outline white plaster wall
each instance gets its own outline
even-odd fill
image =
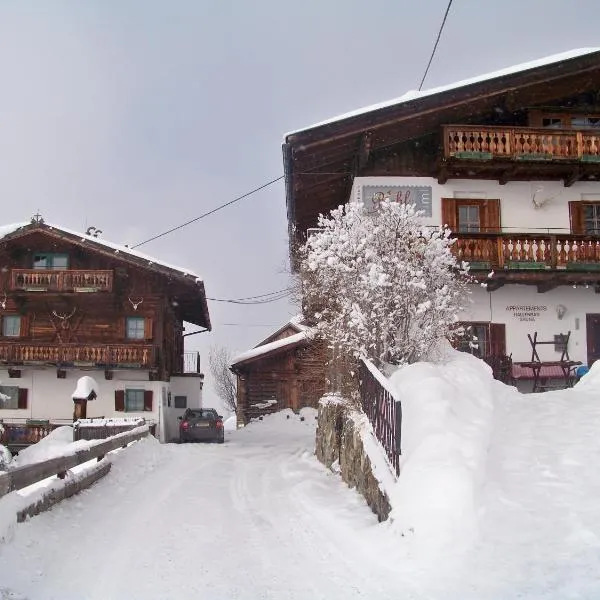
[[[160,425],[161,390],[165,383],[148,381],[148,372],[130,370],[124,371],[113,371],[113,380],[105,380],[103,370],[66,369],[66,379],[58,379],[56,367],[43,367],[21,366],[21,378],[9,378],[7,368],[0,368],[0,384],[8,386],[15,386],[28,389],[28,408],[19,410],[0,409],[0,419],[46,419],[72,421],[73,403],[71,397],[80,376],[87,375],[93,377],[98,385],[98,398],[87,403],[87,418],[100,417],[141,417]],[[153,391],[153,410],[149,412],[115,412],[114,392],[118,389],[134,388]]]
[[[501,186],[496,180],[449,180],[445,185],[439,185],[436,178],[418,177],[357,177],[354,181],[351,199],[359,197],[360,188],[365,185],[390,186],[399,185],[432,186],[432,217],[423,220],[427,225],[441,225],[441,198],[446,197],[489,199],[500,199],[501,227],[506,231],[527,232],[546,231],[550,229],[557,233],[568,233],[570,229],[568,202],[585,199],[600,201],[600,182],[578,182],[566,189],[561,181],[510,182]],[[536,200],[547,200],[542,208],[533,208],[532,197],[540,186],[542,190],[536,194]]]
[[[168,402],[163,404],[163,411],[164,433],[166,441],[177,439],[179,435],[179,417],[184,414],[185,409],[181,409],[175,408],[174,401],[174,396],[187,396],[187,408],[202,408],[202,379],[196,376],[187,375],[183,377],[171,376],[170,383],[171,402],[169,407]]]
[[[472,301],[458,318],[465,321],[479,321],[505,324],[507,353],[512,355],[513,361],[531,361],[531,346],[527,337],[537,331],[539,340],[553,340],[555,334],[571,332],[568,350],[571,359],[587,363],[586,313],[600,313],[600,295],[596,294],[592,288],[563,286],[544,293],[538,293],[535,286],[515,285],[506,285],[491,293],[479,286],[473,286]],[[542,360],[558,360],[561,352],[555,352],[553,345],[538,346],[538,354]],[[568,309],[563,318],[558,318],[556,309],[560,303]],[[533,310],[514,310],[513,306],[540,307]],[[524,313],[532,313],[525,317]]]

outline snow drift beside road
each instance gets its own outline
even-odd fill
[[[486,458],[493,427],[494,402],[497,392],[508,389],[492,379],[491,370],[484,362],[468,354],[449,350],[442,364],[418,363],[399,369],[389,378],[401,398],[403,415],[401,476],[391,494],[393,524],[403,532],[412,534],[418,544],[441,549],[450,545],[455,546],[458,540],[466,541],[474,538],[485,473]]]

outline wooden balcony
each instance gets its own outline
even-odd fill
[[[113,272],[109,270],[67,270],[37,269],[13,269],[11,273],[11,291],[68,292],[111,292],[113,284]]]
[[[495,271],[495,280],[501,280],[526,283],[536,283],[542,281],[550,276],[559,284],[583,282],[600,283],[600,237],[568,234],[546,234],[498,232],[496,233],[456,233],[451,236],[456,238],[451,250],[459,259],[471,263],[471,273]]]
[[[157,351],[153,345],[131,344],[61,344],[0,342],[0,363],[17,365],[24,364],[49,364],[63,366],[94,366],[110,368],[152,368],[156,366]]]
[[[520,161],[549,161],[593,163],[600,163],[600,132],[577,130],[518,127],[473,126],[461,125],[447,125],[443,127],[444,145],[444,158],[449,159],[456,159],[474,161],[490,161],[496,159]]]

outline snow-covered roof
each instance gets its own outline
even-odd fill
[[[76,388],[72,395],[72,400],[94,399],[97,395],[98,385],[94,378],[86,375],[79,378],[77,384]]]
[[[405,103],[455,89],[490,80],[568,60],[596,52],[600,52],[600,48],[579,48],[523,63],[456,82],[447,85],[420,91],[412,90],[399,97],[354,110],[285,134],[283,138],[315,128],[381,109]]]
[[[303,342],[308,339],[307,331],[305,330],[293,335],[262,345],[238,355],[232,361],[231,366],[265,355],[274,351],[283,349]]]
[[[101,238],[82,233],[59,226],[43,222],[42,227],[49,230],[54,230],[78,238],[80,242],[90,242],[114,251],[114,255],[122,254],[133,257],[137,259],[147,261],[148,266],[155,265],[176,271],[192,280],[201,282],[202,278],[188,269],[172,265],[157,259],[124,245],[114,243]],[[15,233],[22,229],[32,225],[31,221],[1,226],[0,227],[0,239]]]

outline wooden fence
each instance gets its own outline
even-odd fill
[[[144,426],[132,431],[120,434],[71,455],[58,457],[41,462],[16,468],[0,474],[0,497],[14,491],[22,489],[56,475],[60,479],[64,479],[68,470],[76,466],[96,459],[100,462],[107,453],[117,449],[126,447],[129,443],[139,440],[149,435],[149,426]],[[104,463],[93,468],[91,472],[73,484],[69,483],[61,491],[51,490],[47,496],[20,511],[18,520],[22,520],[28,515],[32,515],[48,509],[54,504],[64,498],[74,494],[104,475],[110,470],[110,463]]]
[[[383,376],[376,377],[376,369],[372,364],[362,360],[359,366],[359,388],[362,408],[372,424],[376,437],[380,441],[395,472],[399,476],[400,468],[399,458],[401,453],[401,431],[402,413],[400,400],[396,398],[393,392],[382,382]]]

